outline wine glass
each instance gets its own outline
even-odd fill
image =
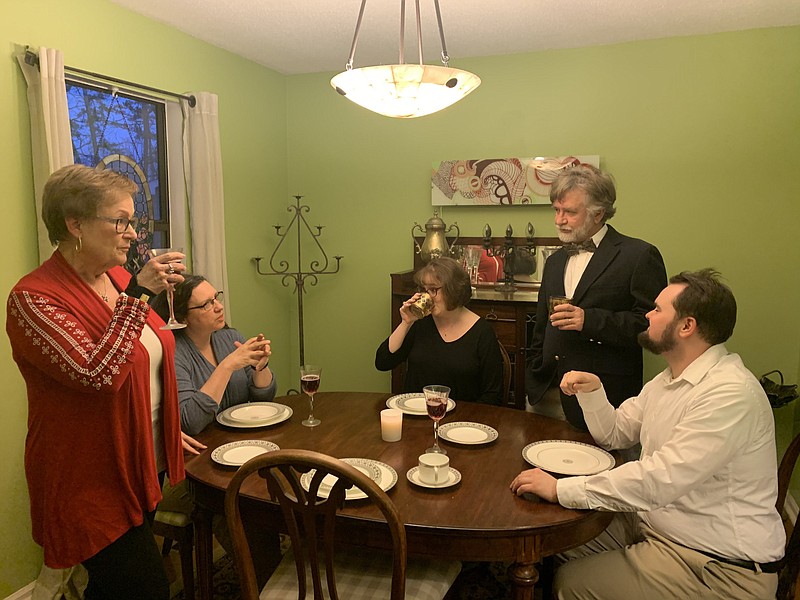
[[[303,392],[309,396],[310,413],[308,418],[302,421],[303,426],[314,427],[320,424],[320,420],[314,417],[313,412],[313,401],[314,395],[319,389],[321,374],[321,368],[313,365],[304,365],[300,367],[301,373],[301,387]]]
[[[473,290],[477,290],[478,272],[481,254],[482,254],[482,249],[477,246],[467,246],[465,253],[465,261],[466,269],[469,275],[471,284]]]
[[[167,323],[159,329],[163,330],[175,330],[184,328],[188,325],[179,322],[174,318],[173,300],[174,286],[168,283],[166,292],[169,311],[169,317]],[[182,249],[164,248],[152,248],[147,252],[151,258],[172,252],[182,252]]]
[[[442,448],[438,445],[438,431],[439,421],[443,418],[446,413],[450,388],[446,386],[436,385],[430,385],[423,388],[426,402],[426,406],[428,414],[434,421],[434,445],[426,450],[426,453],[436,453],[447,454],[446,450]]]

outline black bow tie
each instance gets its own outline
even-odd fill
[[[573,256],[577,254],[582,251],[591,252],[595,252],[597,248],[593,240],[590,238],[584,242],[578,243],[567,243],[563,245],[563,249],[564,248],[568,256]]]

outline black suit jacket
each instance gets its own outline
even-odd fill
[[[548,295],[565,295],[564,274],[568,257],[563,248],[557,251],[546,261],[541,285],[532,342],[529,348],[526,383],[529,403],[534,404],[539,401],[556,376],[558,384],[562,375],[569,370],[587,371],[599,375],[607,390],[609,398],[616,406],[631,395],[637,394],[642,386],[642,351],[636,336],[648,326],[644,315],[654,307],[654,299],[667,285],[666,269],[658,249],[645,241],[625,236],[608,225],[608,230],[589,263],[575,290],[572,303],[584,309],[585,319],[583,331],[563,331],[551,326],[548,317]],[[626,397],[616,399],[614,391],[608,387],[621,389]]]

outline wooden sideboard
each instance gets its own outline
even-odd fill
[[[499,340],[508,352],[512,365],[512,382],[508,405],[525,409],[525,361],[527,342],[527,332],[534,319],[538,292],[532,287],[510,293],[496,291],[492,285],[478,287],[468,305],[469,308],[492,324]],[[413,271],[391,274],[391,331],[400,323],[399,309],[402,303],[414,294],[417,290],[413,280]],[[405,370],[405,364],[392,370],[392,394],[402,393]]]

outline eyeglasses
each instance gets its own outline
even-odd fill
[[[419,290],[420,293],[425,292],[429,294],[432,298],[437,296],[438,292],[442,289],[440,285],[439,287],[420,287]]]
[[[218,291],[213,297],[213,298],[206,301],[200,305],[192,307],[190,307],[186,310],[191,310],[200,309],[206,312],[210,311],[214,306],[215,301],[221,304],[223,303],[223,291]]]
[[[124,218],[115,218],[96,216],[95,219],[114,224],[116,232],[121,234],[126,232],[129,226],[135,231],[137,230],[139,224],[139,220],[136,216],[130,219]]]

